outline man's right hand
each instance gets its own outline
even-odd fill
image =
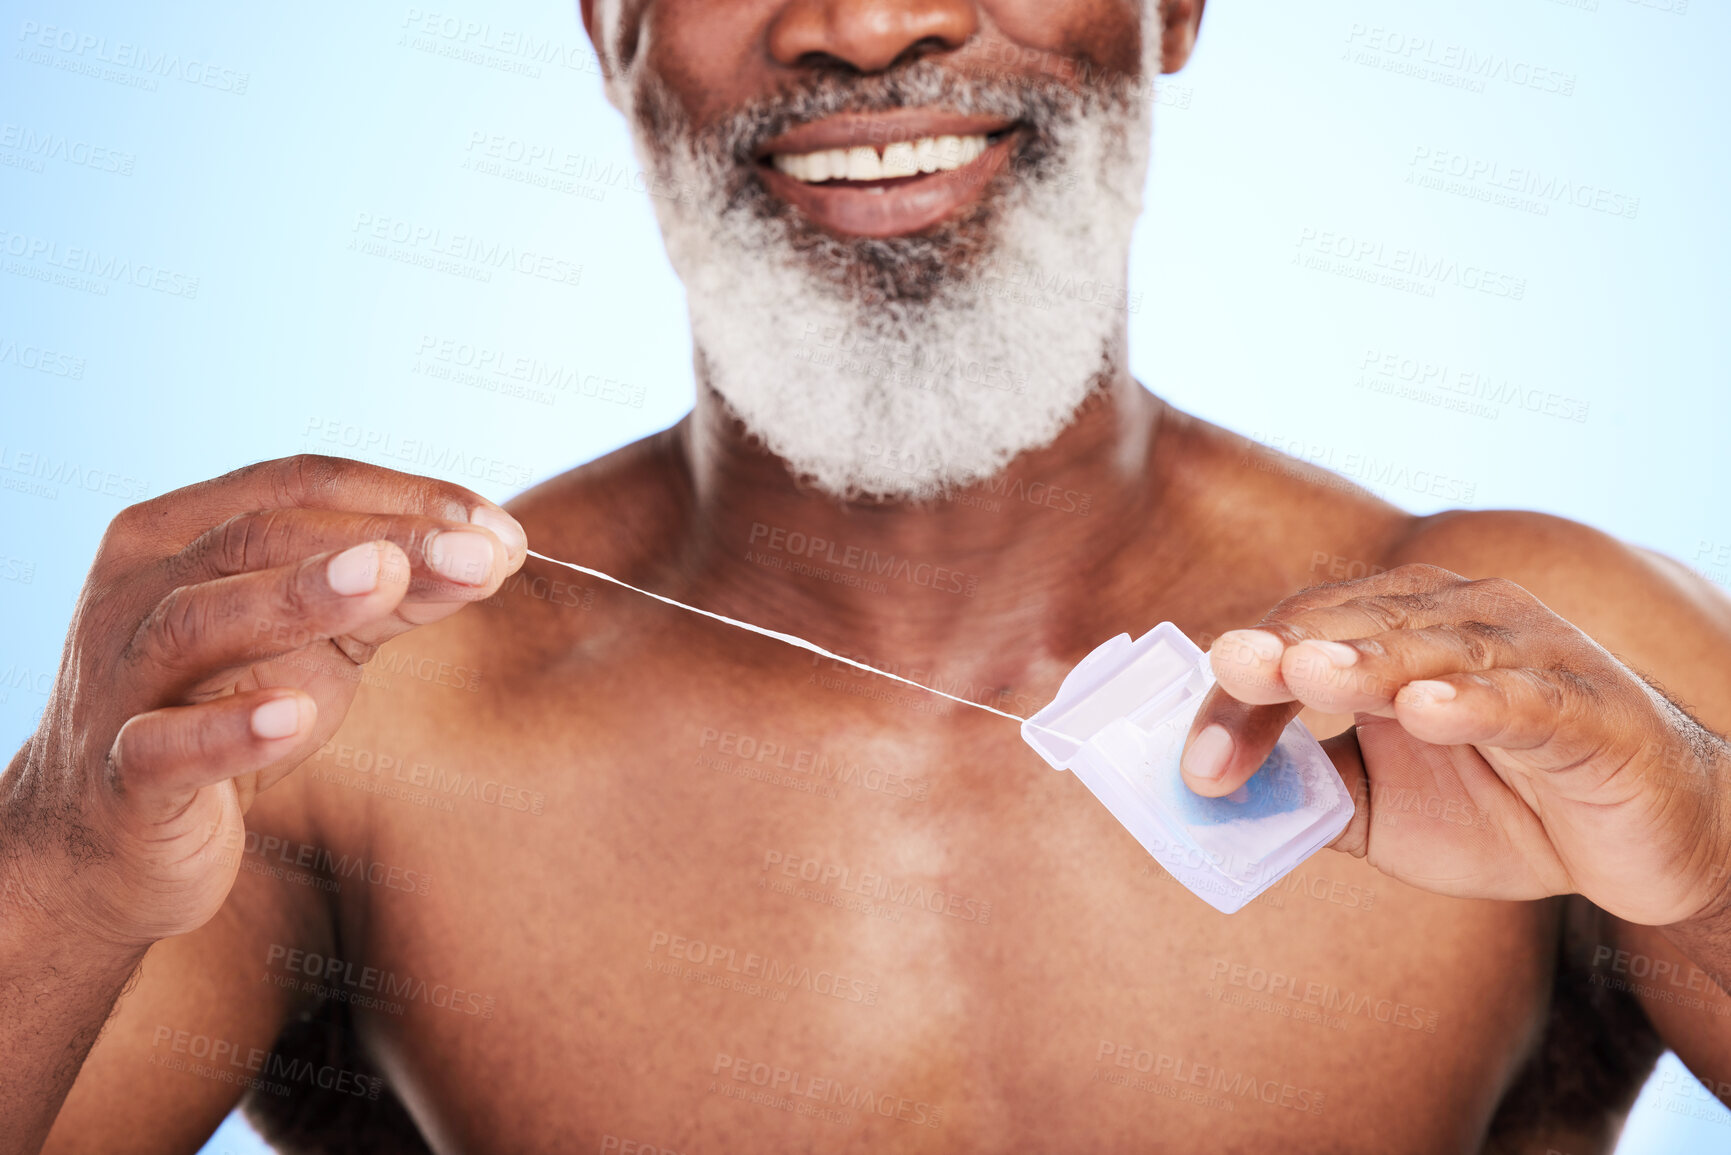
[[[37,731],[0,782],[0,876],[44,931],[127,952],[200,927],[222,906],[238,870],[244,816],[254,797],[293,770],[336,731],[357,691],[361,667],[383,642],[491,595],[524,560],[527,539],[517,522],[497,506],[456,485],[335,458],[303,456],[261,464],[130,507],[111,523],[77,604],[57,681]]]

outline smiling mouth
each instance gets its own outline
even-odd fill
[[[769,191],[789,202],[820,227],[841,235],[888,237],[927,230],[966,210],[980,199],[991,178],[1004,168],[1020,132],[1018,123],[990,122],[977,118],[935,117],[916,114],[884,119],[850,117],[803,126],[767,144],[757,160]]]
[[[843,181],[854,184],[883,182],[935,173],[956,171],[981,156],[999,134],[979,134],[930,136],[888,144],[881,150],[869,145],[813,151],[804,153],[780,152],[770,154],[770,162],[777,170],[805,183]]]

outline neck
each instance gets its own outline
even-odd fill
[[[942,498],[918,504],[892,501],[846,502],[798,483],[781,460],[754,443],[717,394],[701,382],[694,411],[676,430],[674,443],[692,480],[693,507],[686,554],[702,605],[812,640],[829,649],[900,671],[917,667],[994,686],[1017,683],[1044,658],[1073,656],[1127,627],[1113,596],[1124,584],[1111,579],[1129,544],[1146,536],[1156,498],[1148,465],[1164,405],[1118,368],[1083,405],[1074,421],[1049,445],[1022,454],[997,476]]]

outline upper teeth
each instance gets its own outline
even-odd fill
[[[776,152],[771,161],[778,170],[802,182],[821,182],[830,180],[873,181],[957,169],[979,157],[987,148],[987,136],[983,135],[948,135],[887,144],[881,153],[869,146],[832,149],[800,154]]]

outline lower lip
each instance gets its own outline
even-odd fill
[[[765,165],[764,178],[770,191],[788,201],[819,226],[835,233],[868,237],[888,237],[914,233],[931,228],[979,200],[987,183],[1006,165],[1015,134],[1006,132],[979,156],[958,169],[875,183],[806,183]]]

